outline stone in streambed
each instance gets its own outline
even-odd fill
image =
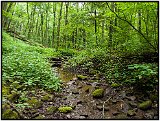
[[[44,96],[40,99],[43,101],[52,101],[53,97],[50,95],[48,94]]]
[[[47,113],[50,114],[54,113],[57,109],[55,106],[51,106],[47,108]]]
[[[66,106],[62,106],[64,107],[60,107],[58,108],[59,112],[63,113],[67,113],[72,111],[73,110],[72,107]]]
[[[104,93],[104,89],[100,88],[102,89],[96,89],[96,90],[92,92],[92,96],[96,98],[102,98]]]
[[[103,110],[103,106],[98,105],[96,108],[100,111],[102,111]],[[109,111],[109,107],[106,107],[105,105],[104,110],[104,111]]]
[[[2,114],[2,119],[19,119],[20,118],[17,112],[10,110],[12,109],[9,109],[5,110]]]
[[[121,85],[117,83],[113,83],[112,82],[111,87],[115,88],[120,86]]]
[[[77,89],[73,89],[72,92],[72,94],[79,94],[79,91]]]
[[[77,75],[77,78],[81,80],[84,80],[88,78],[87,76],[81,75]]]
[[[37,119],[44,119],[46,117],[44,115],[40,114],[36,117],[34,118]]]
[[[151,100],[147,100],[149,101],[145,101],[139,104],[138,107],[143,110],[147,110],[147,109],[151,108],[152,104]]]
[[[9,101],[14,102],[15,102],[19,99],[20,95],[18,92],[14,91],[13,91],[11,95],[10,93],[7,97]]]
[[[136,114],[137,113],[133,110],[130,110],[127,112],[127,116],[135,116]]]
[[[37,99],[35,98],[33,98],[29,100],[28,101],[27,103],[31,106],[35,108],[40,108],[41,107],[43,103]]]

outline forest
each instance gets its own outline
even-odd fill
[[[159,2],[136,2],[138,1],[130,2],[73,2],[69,1],[61,2],[27,2],[1,1],[1,11],[2,61],[2,71],[1,92],[2,96],[1,105],[1,119],[126,119],[159,119],[159,76],[158,72],[159,66],[159,43],[158,39],[159,29]]]

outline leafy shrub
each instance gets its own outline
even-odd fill
[[[52,52],[51,49],[45,49],[38,47],[31,46],[19,40],[14,41],[12,37],[5,33],[3,33],[3,39],[2,44],[3,50],[2,48],[3,53],[2,58],[2,76],[3,82],[9,80],[9,79],[12,80],[20,82],[28,86],[38,86],[49,89],[53,89],[58,90],[60,86],[60,80],[55,75],[52,71],[50,66],[48,62],[45,59],[45,57],[52,55],[50,53]]]
[[[146,87],[152,88],[156,85],[158,84],[158,68],[157,64],[153,64],[153,63],[151,64],[136,64],[128,65],[128,73],[129,79],[126,79],[125,82],[126,83],[134,84],[138,86],[139,87],[145,88]]]

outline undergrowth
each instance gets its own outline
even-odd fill
[[[52,71],[50,66],[46,59],[45,58],[52,56],[58,56],[59,54],[52,49],[50,48],[43,48],[34,46],[30,46],[29,44],[24,43],[24,42],[17,39],[11,37],[6,33],[3,32],[2,39],[2,83],[7,83],[9,79],[11,83],[16,81],[29,87],[33,87],[38,86],[42,88],[49,89],[58,90],[60,87],[60,81]]]

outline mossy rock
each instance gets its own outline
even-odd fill
[[[12,109],[9,109],[5,110],[2,114],[2,119],[19,119],[20,118],[17,112],[10,110]]]
[[[112,82],[111,87],[115,88],[120,86],[121,85],[117,83],[113,83]]]
[[[43,103],[35,98],[33,98],[27,101],[27,103],[31,106],[35,108],[40,108],[41,107]]]
[[[57,109],[55,106],[51,106],[47,108],[47,113],[50,114],[54,113]]]
[[[136,114],[137,113],[133,110],[128,110],[127,115],[130,116],[135,116]]]
[[[66,106],[61,106],[63,107],[59,107],[58,110],[59,112],[63,113],[67,113],[72,111],[73,110],[72,107]]]
[[[158,100],[158,96],[153,94],[151,94],[150,97],[151,100],[154,101]]]
[[[92,92],[92,96],[96,98],[98,98],[103,97],[104,91],[104,89],[100,88],[102,89],[96,89],[96,90]]]
[[[2,112],[6,111],[6,110],[11,108],[9,104],[5,103],[3,104],[2,105]]]
[[[2,90],[2,95],[6,95],[10,94],[10,88],[8,87],[4,87],[3,85]]]
[[[13,91],[11,95],[10,93],[7,97],[9,101],[14,102],[15,102],[19,99],[20,95],[19,93],[14,91],[14,93]]]
[[[84,80],[88,78],[87,76],[81,75],[77,75],[77,78],[81,80]]]
[[[48,94],[44,96],[40,99],[43,101],[52,101],[53,97],[54,96]]]
[[[139,104],[138,107],[143,110],[147,110],[147,109],[151,108],[152,105],[152,101],[150,100],[146,101],[145,101]]]
[[[40,114],[36,117],[34,118],[37,119],[44,119],[46,117],[44,115]]]

